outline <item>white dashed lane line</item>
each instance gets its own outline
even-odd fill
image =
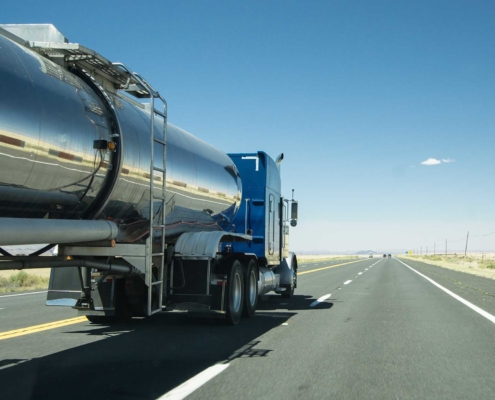
[[[217,364],[210,367],[190,379],[182,384],[161,396],[156,400],[181,400],[218,375],[228,368],[230,364],[226,363],[224,364]],[[310,304],[310,307],[314,307],[331,297],[331,294],[327,294],[317,299],[317,300]],[[346,285],[353,281],[349,280],[343,283]],[[310,265],[300,265],[301,269]],[[288,322],[281,324],[284,326],[288,326]],[[312,264],[312,266],[316,266],[321,263],[316,264]],[[36,293],[28,293],[32,295]],[[327,264],[326,262],[321,264]],[[362,275],[362,272],[358,273]]]
[[[179,400],[183,399],[190,394],[222,372],[229,367],[229,364],[217,364],[208,368],[190,379],[174,389],[161,396],[156,400]]]
[[[347,285],[352,282],[352,280],[348,280],[344,282],[344,285]],[[363,274],[365,272],[360,272],[353,278],[357,278],[358,276]],[[380,259],[379,261],[378,261],[369,267],[370,268],[371,268],[375,265],[381,261]],[[369,269],[367,268],[366,268],[365,271]],[[340,289],[339,287],[338,289]]]
[[[331,297],[331,294],[327,294],[317,299],[317,300],[310,304],[310,307],[314,307],[323,302],[327,299]]]

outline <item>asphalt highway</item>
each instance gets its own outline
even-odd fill
[[[264,296],[253,319],[243,319],[238,326],[224,326],[213,320],[190,319],[183,315],[162,313],[149,318],[112,326],[92,324],[86,321],[74,320],[75,312],[69,308],[44,307],[45,293],[0,298],[0,397],[7,399],[159,399],[234,399],[448,399],[487,399],[495,397],[495,281],[406,260],[374,258],[300,264],[295,298],[285,300],[276,294]]]

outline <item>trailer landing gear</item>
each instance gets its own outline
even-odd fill
[[[93,323],[102,324],[106,323],[106,324],[130,321],[132,318],[132,305],[127,300],[125,294],[125,279],[117,279],[115,282],[115,288],[114,311],[113,315],[107,315],[87,314],[85,315],[88,320]]]

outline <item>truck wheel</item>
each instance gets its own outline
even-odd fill
[[[242,268],[239,260],[234,260],[227,276],[227,293],[226,316],[226,321],[228,324],[235,325],[239,322],[243,311],[244,289],[244,282]]]
[[[290,285],[286,285],[286,290],[283,292],[281,294],[283,298],[292,298],[294,294],[295,287],[297,286],[297,271],[295,268],[293,271],[293,277],[292,282]]]
[[[257,307],[258,297],[258,269],[257,264],[255,260],[250,260],[247,266],[246,274],[245,279],[245,288],[244,293],[245,295],[243,312],[243,316],[250,318],[254,316]]]

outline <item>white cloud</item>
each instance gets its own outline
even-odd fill
[[[441,164],[442,161],[438,160],[434,158],[428,158],[428,159],[420,163],[423,165],[428,165],[428,166],[432,165],[436,165]]]
[[[448,158],[446,159],[442,159],[442,162],[447,163],[455,162],[455,160],[453,159]]]

